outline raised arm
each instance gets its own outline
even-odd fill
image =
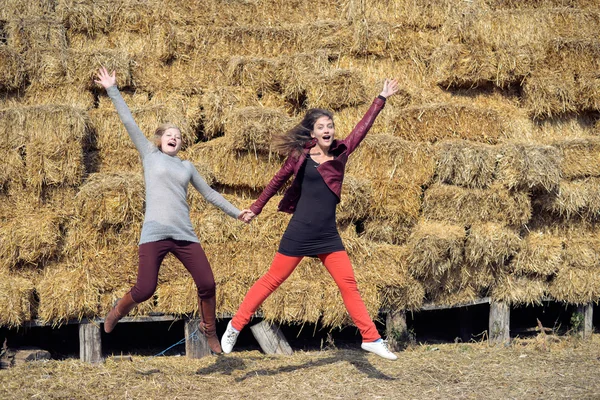
[[[352,153],[364,138],[372,126],[376,118],[385,105],[387,98],[395,94],[398,90],[398,81],[395,79],[385,79],[382,91],[372,104],[359,123],[355,127],[351,133],[343,141],[346,145],[348,154]]]
[[[95,82],[105,88],[116,109],[119,116],[136,148],[142,157],[153,151],[158,151],[157,147],[148,140],[139,128],[118,89],[116,83],[116,74],[114,70],[110,75],[106,69],[107,68],[102,67],[97,74],[98,78]]]
[[[242,220],[245,222],[243,213],[228,201],[220,194],[208,185],[191,163],[188,164],[192,172],[192,177],[191,182],[195,189],[209,202],[219,208],[228,215],[234,218]]]

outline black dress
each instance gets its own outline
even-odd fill
[[[301,184],[301,194],[294,213],[280,242],[278,253],[289,256],[311,256],[345,250],[336,225],[336,209],[338,198],[327,185],[316,167],[320,165],[308,156],[298,173]]]

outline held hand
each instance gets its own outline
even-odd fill
[[[387,98],[393,95],[398,92],[399,88],[397,79],[385,79],[383,89],[380,95],[386,98]]]
[[[102,86],[106,89],[107,89],[112,86],[116,85],[116,73],[114,70],[110,75],[104,66],[100,68],[97,75],[98,79],[93,81],[96,83]]]
[[[243,210],[242,211],[238,217],[238,219],[244,222],[249,224],[255,217],[256,216],[251,210],[247,209]]]

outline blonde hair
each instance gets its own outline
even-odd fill
[[[160,125],[159,125],[155,131],[154,136],[154,142],[157,147],[162,151],[161,146],[161,138],[165,131],[172,128],[176,129],[181,132],[178,126],[172,123],[164,123]]]

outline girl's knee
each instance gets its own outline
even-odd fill
[[[145,301],[149,299],[153,296],[156,289],[156,286],[152,286],[154,287],[142,288],[134,287],[131,291],[131,295],[133,300],[137,303],[140,303]]]

